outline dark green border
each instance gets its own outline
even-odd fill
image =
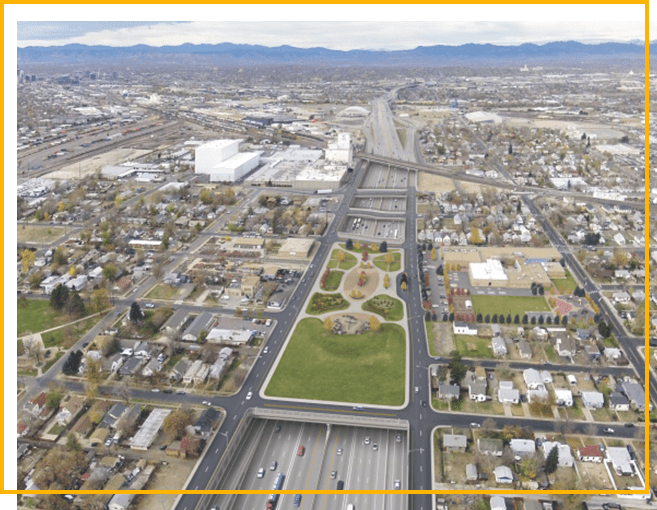
[[[16,253],[16,237],[13,233],[16,222],[16,173],[11,171],[16,160],[15,141],[11,127],[16,125],[16,86],[13,79],[16,50],[16,21],[37,19],[64,20],[125,19],[128,13],[131,19],[167,20],[171,19],[182,20],[207,19],[308,20],[312,19],[335,20],[349,19],[360,20],[477,20],[485,21],[498,20],[603,21],[607,20],[632,21],[644,19],[644,5],[589,5],[584,4],[566,5],[404,5],[258,5],[256,9],[248,5],[147,5],[5,5],[5,150],[5,279],[5,338],[12,339],[16,336],[16,309],[15,292],[17,285],[13,264],[9,264],[9,253]],[[16,344],[7,340],[5,347],[5,466],[4,488],[11,490],[16,487],[17,471],[13,468],[15,443],[13,432],[18,410],[13,404],[16,393],[16,365],[11,361],[16,355]],[[12,508],[16,501],[14,496],[2,496],[2,507]],[[657,0],[651,3],[651,12],[657,12]]]

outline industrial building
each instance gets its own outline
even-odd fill
[[[195,154],[195,172],[201,174],[209,174],[211,182],[233,182],[241,179],[248,173],[259,165],[261,152],[239,152],[239,145],[242,140],[217,140],[206,143],[197,147]]]
[[[265,165],[245,180],[246,185],[259,186],[288,187],[301,190],[310,191],[325,189],[335,190],[341,186],[349,168],[353,162],[353,150],[349,133],[338,133],[337,138],[328,144],[328,147],[324,153],[320,150],[303,149],[297,145],[291,145],[284,151],[276,152],[270,156],[260,158]]]
[[[147,450],[153,442],[166,417],[171,413],[170,409],[155,408],[150,414],[141,427],[130,441],[130,445],[131,449]]]

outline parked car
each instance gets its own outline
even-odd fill
[[[603,432],[608,434],[612,434],[614,433],[614,429],[609,427],[607,427],[603,429]]]

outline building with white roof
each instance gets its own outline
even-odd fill
[[[214,140],[197,147],[195,154],[195,173],[208,174],[211,182],[220,182],[224,181],[233,182],[242,178],[249,172],[258,166],[260,161],[261,152],[239,152],[239,145],[242,140]]]
[[[558,467],[572,467],[574,464],[574,458],[568,445],[550,441],[545,441],[543,444],[543,452],[546,459],[554,447],[556,447],[558,452]]]
[[[147,450],[153,442],[166,417],[171,413],[171,409],[163,409],[155,408],[150,414],[133,438],[130,441],[130,447],[133,449]]]
[[[501,262],[496,259],[488,259],[484,262],[478,263],[471,263],[469,267],[470,278],[473,285],[476,286],[487,286],[491,282],[495,281],[496,282],[507,281],[508,279]]]

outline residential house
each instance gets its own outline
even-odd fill
[[[576,331],[576,336],[579,340],[584,341],[588,340],[591,336],[591,332],[587,329],[583,329],[579,328]]]
[[[596,391],[582,391],[581,396],[584,406],[590,409],[596,409],[604,407],[604,394],[600,392]]]
[[[144,362],[144,359],[137,357],[132,357],[128,358],[118,370],[119,376],[130,376],[136,374],[141,368]]]
[[[586,462],[601,463],[604,457],[604,456],[598,445],[593,445],[589,446],[583,446],[578,449],[578,457],[581,462]]]
[[[605,347],[604,350],[603,355],[604,353],[605,359],[609,362],[617,362],[621,360],[623,356],[622,352],[620,349],[616,348],[611,348]]]
[[[553,379],[550,373],[546,370],[541,370],[540,375],[542,380],[545,385],[552,384],[553,380]]]
[[[126,411],[122,415],[117,421],[114,428],[117,430],[122,430],[129,431],[134,427],[138,420],[141,414],[142,410],[142,406],[139,404],[134,404]]]
[[[584,346],[584,350],[590,361],[594,362],[600,359],[601,355],[601,352],[599,348],[595,344],[589,343]]]
[[[509,443],[510,443],[510,447],[515,456],[526,457],[533,456],[535,452],[536,448],[535,442],[533,440],[519,439],[511,439]]]
[[[453,326],[453,331],[455,335],[463,335],[476,336],[478,333],[478,329],[469,325],[470,324],[462,321],[454,321]]]
[[[549,441],[545,441],[542,446],[543,448],[544,457],[547,458],[552,449],[556,447],[558,452],[558,467],[573,467],[574,463],[574,458],[571,452],[570,446],[561,443]]]
[[[630,402],[631,408],[636,409],[642,412],[645,410],[645,393],[643,387],[638,383],[634,381],[625,381],[620,384],[618,389],[627,396]]]
[[[110,433],[109,428],[98,426],[89,438],[89,446],[92,447],[102,446],[105,442]]]
[[[181,380],[187,372],[191,366],[191,362],[189,359],[182,357],[178,362],[171,371],[169,375],[170,379]]]
[[[526,385],[528,389],[545,389],[542,379],[538,370],[531,368],[523,370],[523,377]]]
[[[82,410],[84,405],[84,401],[81,397],[77,395],[72,395],[69,399],[60,409],[56,417],[56,419],[59,425],[64,426],[71,422]]]
[[[470,399],[479,402],[485,402],[487,399],[487,386],[486,382],[473,382],[469,384],[469,395]]]
[[[109,510],[127,510],[131,504],[133,500],[137,495],[135,494],[117,494],[112,497],[107,506]]]
[[[208,375],[210,368],[209,364],[202,364],[199,368],[195,373],[193,377],[193,382],[195,385],[204,383]]]
[[[494,355],[499,356],[503,356],[508,354],[507,346],[504,340],[501,336],[497,336],[491,339],[491,345]]]
[[[460,396],[460,385],[455,385],[439,384],[439,398],[445,400],[451,401],[452,400],[458,400]]]
[[[186,373],[184,374],[182,379],[184,384],[188,384],[192,383],[194,377],[203,364],[203,361],[200,359],[195,360],[189,367]]]
[[[29,413],[32,417],[39,417],[44,410],[45,410],[47,397],[46,392],[42,392],[25,404],[23,408],[25,412]]]
[[[509,484],[513,483],[513,474],[510,468],[506,466],[497,466],[494,470],[495,479],[496,483],[500,483]]]
[[[622,476],[632,476],[634,472],[632,460],[628,450],[626,447],[608,447],[606,451],[606,458],[613,468],[617,475]]]
[[[182,340],[192,342],[197,342],[201,331],[208,333],[214,321],[214,315],[210,312],[201,312],[190,325],[183,334]]]
[[[627,304],[630,302],[631,298],[629,294],[625,291],[620,291],[612,294],[612,298],[616,303],[621,304]]]
[[[155,374],[160,372],[162,368],[162,363],[155,358],[151,358],[141,372],[144,377],[149,377]]]
[[[442,443],[442,450],[448,452],[465,452],[467,447],[467,439],[465,435],[443,434]]]
[[[527,390],[527,398],[529,403],[539,402],[540,403],[547,403],[549,399],[549,392],[545,388],[541,386],[540,388],[536,389],[531,389]]]
[[[189,313],[188,311],[182,309],[178,309],[165,323],[162,329],[166,335],[173,338],[181,331],[182,327],[188,319]]]
[[[559,356],[566,357],[570,357],[575,355],[577,350],[577,345],[575,341],[569,337],[565,336],[560,336],[556,341],[555,348]]]
[[[520,395],[519,390],[513,388],[513,381],[500,381],[498,388],[498,399],[500,403],[518,404],[520,399]]]
[[[571,390],[563,388],[557,388],[554,390],[555,396],[555,401],[557,405],[562,406],[568,407],[572,407],[574,402],[573,398],[573,394]]]
[[[127,406],[120,402],[118,402],[113,405],[105,415],[101,421],[99,426],[114,429],[118,421],[123,415],[127,411]]]
[[[616,391],[609,394],[609,407],[614,410],[619,411],[629,411],[630,407],[630,400],[620,392]]]
[[[518,349],[520,357],[526,359],[531,359],[533,354],[532,351],[531,347],[527,341],[523,339],[521,339],[518,344]]]
[[[208,408],[203,411],[193,426],[196,433],[202,437],[209,438],[213,430],[218,424],[222,414],[217,410],[213,408]]]

